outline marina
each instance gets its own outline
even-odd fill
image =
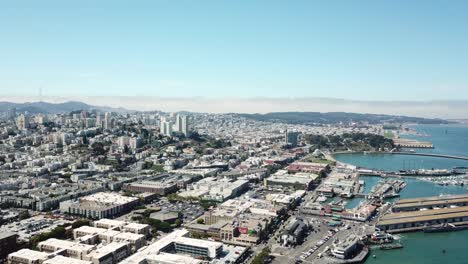
[[[337,161],[376,171],[392,171],[396,172],[402,170],[453,170],[455,174],[448,176],[429,176],[425,175],[411,176],[393,176],[397,179],[404,181],[407,185],[398,193],[402,199],[412,199],[419,200],[423,197],[437,197],[451,195],[468,195],[468,190],[465,183],[467,179],[465,172],[468,164],[464,159],[453,159],[428,155],[408,155],[380,154],[370,153],[365,155],[361,154],[339,154],[334,156]],[[397,234],[404,246],[402,250],[372,250],[371,257],[366,259],[365,263],[376,264],[405,263],[411,258],[411,263],[421,264],[452,263],[462,264],[468,255],[465,239],[468,235],[467,225],[449,223],[454,227],[444,228],[442,224],[434,223],[430,225],[423,225],[413,232]],[[468,127],[456,125],[452,126],[420,125],[412,127],[420,133],[413,138],[433,142],[435,149],[420,149],[417,153],[444,154],[463,157],[468,155],[468,142],[465,137],[468,133]],[[363,194],[369,194],[375,185],[381,181],[382,177],[361,172],[359,178],[363,183]],[[353,208],[364,202],[365,195],[348,200],[347,208]],[[449,205],[448,208],[422,210],[414,211],[418,214],[428,211],[457,210]],[[414,257],[424,255],[424,260]],[[446,131],[452,136],[447,137]],[[393,212],[389,214],[397,214]]]

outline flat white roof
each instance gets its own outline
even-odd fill
[[[83,232],[91,234],[95,233],[96,234],[100,234],[106,231],[107,231],[107,229],[94,227],[88,226],[82,226],[80,227],[75,229],[74,232]]]
[[[207,247],[211,255],[215,255],[216,249],[224,244],[217,242],[209,241],[184,237],[189,232],[185,229],[179,229],[181,230],[176,230],[143,249],[142,249],[128,258],[122,261],[121,264],[131,264],[142,263],[140,262],[147,258],[152,258],[153,255],[160,256],[163,252],[160,251],[167,246],[172,243],[178,243],[200,247]]]
[[[108,219],[101,219],[99,220],[94,222],[95,227],[98,224],[103,224],[113,226],[123,226],[127,224],[127,222],[118,220]]]
[[[138,198],[125,196],[116,193],[104,192],[101,192],[97,193],[80,198],[80,201],[94,202],[99,203],[106,204],[121,205],[132,202],[138,200]]]
[[[66,257],[59,255],[55,256],[55,257],[44,262],[42,263],[45,264],[90,264],[93,262],[81,260]]]
[[[149,255],[145,258],[151,262],[149,263],[155,263],[174,264],[197,264],[202,263],[202,260],[199,260],[189,256],[172,254],[162,253],[160,254]]]
[[[127,232],[123,232],[114,236],[114,238],[130,240],[134,240],[133,241],[146,237],[144,235],[140,234],[131,233]]]
[[[76,250],[84,252],[89,252],[96,247],[93,245],[89,245],[76,242],[74,242],[52,238],[51,238],[47,240],[39,243],[39,245],[48,245],[63,249],[74,250]]]
[[[139,229],[143,229],[149,226],[150,225],[144,224],[134,223],[130,223],[126,225],[125,224],[124,228]]]
[[[9,256],[12,256],[26,259],[31,260],[45,260],[49,258],[50,254],[48,253],[37,251],[32,250],[28,249],[22,249],[13,253],[9,254]]]
[[[120,242],[112,242],[91,252],[91,253],[87,255],[90,257],[98,258],[98,259],[102,256],[104,256],[110,253],[114,252],[119,249],[123,247],[128,247],[128,243]]]

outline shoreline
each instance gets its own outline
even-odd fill
[[[418,153],[412,152],[402,152],[376,151],[343,151],[339,152],[335,152],[328,154],[332,157],[334,157],[334,155],[349,154],[372,154],[370,155],[377,154],[382,154],[401,155],[422,156],[427,157],[431,157],[449,159],[464,160],[468,161],[468,157],[439,154],[426,153],[416,152]]]

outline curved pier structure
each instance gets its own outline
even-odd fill
[[[464,160],[468,160],[468,157],[461,156],[457,156],[440,154],[424,153],[406,152],[382,152],[382,153],[386,154],[390,154],[409,155],[420,156],[435,157],[452,159]]]

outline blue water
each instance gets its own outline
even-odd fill
[[[403,169],[449,169],[458,166],[468,166],[468,161],[464,160],[449,159],[445,158],[430,157],[407,155],[381,154],[364,154],[361,153],[357,154],[336,154],[335,158],[340,161],[346,163],[369,169],[378,169],[392,171]]]
[[[435,149],[421,149],[417,151],[420,152],[442,154],[453,155],[468,156],[468,125],[420,125],[411,127],[415,129],[422,134],[428,134],[429,137],[421,136],[406,135],[402,137],[414,139],[422,141],[429,141],[433,143]]]
[[[468,264],[468,230],[456,232],[432,234],[427,234],[422,232],[402,234],[401,241],[405,247],[400,250],[386,250],[372,249],[371,256],[375,254],[376,258],[369,257],[366,262],[370,264],[409,263],[420,264],[437,264],[441,263]],[[468,161],[447,159],[441,158],[375,154],[377,155],[349,154],[335,156],[336,160],[367,168],[389,170],[429,168],[437,168],[444,169],[456,166],[468,166]],[[434,144],[435,149],[418,150],[418,152],[424,152],[453,155],[468,156],[468,126],[454,125],[425,125],[413,127],[419,131],[430,136],[424,137],[408,136],[408,138],[418,139],[422,141],[430,141]],[[440,186],[433,183],[411,178],[406,178],[407,186],[400,192],[401,198],[411,198],[429,196],[436,196],[442,194],[455,194],[468,193],[468,186]],[[379,177],[362,177],[366,184],[364,192],[367,193],[379,181]],[[345,207],[354,208],[363,199],[352,199]]]

